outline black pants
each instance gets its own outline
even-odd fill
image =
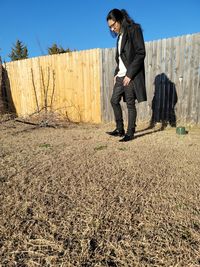
[[[122,111],[120,103],[122,97],[124,95],[128,110],[128,123],[127,134],[129,135],[133,135],[135,131],[136,124],[136,119],[137,113],[135,103],[136,98],[135,94],[133,81],[131,80],[128,86],[123,86],[123,81],[124,77],[116,77],[116,82],[113,89],[113,93],[111,99],[111,104],[113,108],[114,114],[115,116],[116,126],[119,131],[123,129],[124,129],[123,118]]]

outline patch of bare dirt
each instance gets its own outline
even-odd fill
[[[200,266],[200,152],[200,128],[189,128],[186,136],[178,136],[174,128],[158,131],[154,129],[144,130],[146,125],[140,125],[136,134],[136,139],[126,143],[120,143],[117,138],[106,135],[106,131],[114,129],[112,124],[99,125],[71,124],[64,128],[41,127],[22,123],[12,120],[0,122],[0,263],[0,267],[30,267],[40,266],[69,267],[73,266],[84,267],[128,267],[160,266],[193,267]]]

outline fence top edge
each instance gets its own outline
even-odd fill
[[[101,52],[99,51],[111,50],[116,48],[114,47],[106,48],[93,48],[84,50],[80,50],[69,52],[64,53],[60,54],[48,55],[37,56],[26,59],[18,60],[19,61],[14,61],[2,62],[2,65],[5,67],[8,63],[8,65],[13,64],[19,64],[19,62],[23,62],[28,61],[35,60],[39,59],[38,60],[50,57],[63,57],[67,55],[67,56],[79,53],[89,53],[95,51],[95,50]],[[158,39],[149,41],[145,41],[145,44],[149,44],[153,42],[157,42],[169,40],[171,39],[172,40],[179,38],[194,36],[200,36],[200,32],[196,32],[198,33],[187,34],[173,37],[165,38]]]
[[[18,60],[14,61],[10,61],[2,63],[3,66],[13,64],[20,64],[22,61],[22,63],[26,61],[36,60],[39,59],[37,60],[53,57],[61,57],[68,56],[76,54],[89,53],[91,53],[95,51],[97,52],[101,50],[100,48],[90,48],[92,49],[81,50],[73,51],[59,54],[47,55],[38,56],[32,57],[25,59]]]
[[[181,35],[170,37],[157,39],[148,41],[145,41],[145,43],[149,43],[161,41],[166,40],[174,39],[186,37],[193,36],[200,36],[200,32],[195,32],[197,33],[187,34]]]

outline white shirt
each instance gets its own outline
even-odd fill
[[[117,74],[118,77],[122,77],[126,75],[127,70],[122,60],[120,55],[121,47],[122,38],[123,34],[120,34],[119,36],[118,45],[119,61],[119,70]]]

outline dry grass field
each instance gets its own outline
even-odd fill
[[[142,267],[146,266],[187,267],[200,267],[200,128],[188,128],[188,134],[184,136],[178,136],[174,128],[170,128],[163,131],[144,130],[145,125],[139,125],[135,140],[127,143],[120,143],[117,138],[106,135],[105,132],[113,129],[113,124],[96,125],[70,124],[65,127],[52,128],[48,127],[37,127],[10,120],[0,122],[0,267],[7,267],[75,267]]]

